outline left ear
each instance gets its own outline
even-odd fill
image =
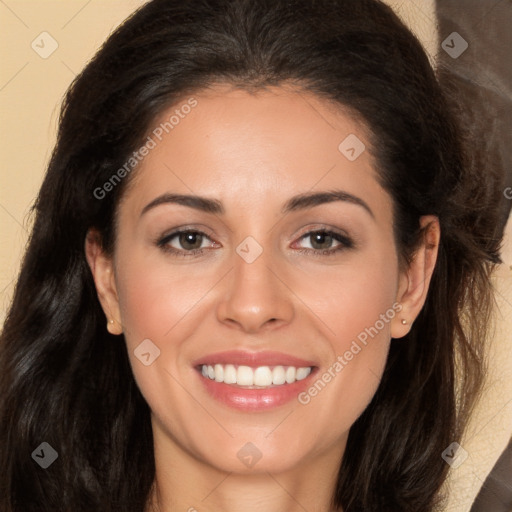
[[[393,319],[391,325],[391,338],[401,338],[409,332],[412,324],[420,312],[426,300],[431,279],[437,259],[440,239],[440,226],[438,216],[428,215],[420,217],[420,227],[424,229],[422,240],[420,245],[414,253],[410,266],[400,274],[396,301],[402,305],[402,309]],[[405,325],[402,320],[406,321]]]

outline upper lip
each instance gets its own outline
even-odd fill
[[[265,366],[275,366],[280,365],[284,366],[305,367],[314,367],[316,363],[287,354],[274,351],[269,351],[253,352],[237,350],[232,350],[209,354],[197,360],[192,364],[195,366],[221,364],[227,364],[242,365],[254,367]]]

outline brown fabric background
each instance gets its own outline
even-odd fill
[[[468,121],[472,126],[481,150],[485,151],[487,166],[484,172],[503,174],[503,189],[512,186],[512,0],[436,0],[441,42],[456,30],[468,43],[468,49],[455,60],[442,50],[439,55],[439,65],[442,70],[441,75],[449,87],[455,87],[460,93],[459,99],[465,106]],[[512,512],[512,441],[505,450],[484,483],[472,507],[470,512]],[[501,222],[497,229],[502,233],[512,207],[512,201],[502,193],[500,198]]]
[[[505,174],[503,188],[512,186],[512,0],[437,0],[437,12],[439,21],[441,42],[455,30],[468,42],[469,48],[459,57],[454,59],[441,49],[439,65],[458,89],[461,101],[465,104],[469,120],[487,157],[488,167],[487,172],[500,172]],[[502,215],[502,230],[512,207],[512,201],[501,194],[500,200]]]

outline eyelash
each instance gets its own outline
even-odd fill
[[[347,236],[328,229],[319,229],[310,231],[302,235],[299,239],[300,240],[312,235],[320,233],[331,237],[341,243],[337,248],[324,250],[304,248],[298,249],[298,252],[302,254],[311,254],[316,257],[333,256],[341,251],[354,248],[355,246],[354,242]],[[175,231],[165,236],[156,242],[156,245],[165,252],[180,257],[190,257],[199,256],[204,252],[205,248],[199,248],[187,251],[169,247],[167,244],[178,235],[190,233],[201,235],[209,238],[207,234],[199,230],[187,229]]]

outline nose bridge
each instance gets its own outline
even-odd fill
[[[254,332],[269,324],[277,325],[290,322],[293,316],[293,307],[288,289],[278,277],[279,273],[276,256],[267,238],[268,246],[263,246],[253,236],[248,236],[237,246],[233,258],[233,269],[227,282],[225,292],[218,307],[218,319],[223,322],[234,323],[244,330]]]

